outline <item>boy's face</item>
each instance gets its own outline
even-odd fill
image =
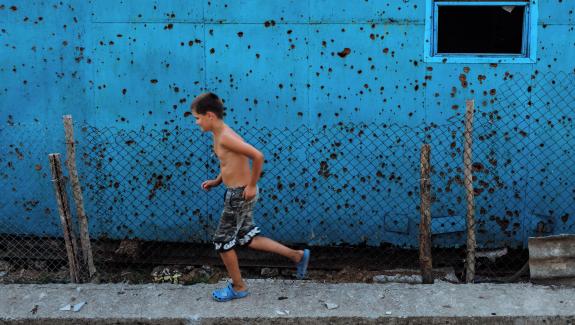
[[[205,114],[200,114],[192,110],[192,114],[195,119],[195,123],[199,126],[201,130],[205,132],[207,131],[211,131],[212,127],[212,123],[213,117],[212,118],[213,113],[209,112]]]

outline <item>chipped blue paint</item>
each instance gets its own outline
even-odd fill
[[[477,108],[475,176],[479,247],[525,246],[527,237],[539,233],[574,233],[574,169],[561,159],[572,157],[575,66],[568,58],[575,57],[575,2],[543,0],[529,2],[531,20],[529,62],[488,58],[429,60],[432,1],[259,1],[170,1],[108,1],[0,4],[0,121],[1,165],[0,234],[57,236],[61,234],[46,154],[64,151],[61,115],[73,114],[77,129],[79,161],[92,237],[205,242],[218,221],[222,188],[206,194],[198,188],[202,180],[217,175],[217,162],[210,152],[210,137],[200,134],[186,112],[194,96],[208,89],[221,95],[228,109],[227,122],[265,153],[267,161],[261,185],[263,198],[255,215],[264,232],[281,241],[316,245],[349,244],[416,246],[419,217],[419,145],[427,141],[432,147],[434,201],[432,207],[435,246],[464,246],[465,199],[461,179],[461,123],[466,98],[475,98]]]

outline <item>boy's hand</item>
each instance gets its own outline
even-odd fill
[[[257,194],[257,186],[253,186],[249,185],[245,187],[243,194],[243,198],[247,201],[249,201],[253,199]]]
[[[206,180],[208,181],[204,181],[201,186],[205,191],[209,191],[211,188],[220,185],[218,184],[220,183],[215,180]]]

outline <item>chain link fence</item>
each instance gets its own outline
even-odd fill
[[[303,127],[295,129],[238,128],[237,132],[266,155],[266,161],[260,184],[260,200],[255,211],[255,220],[265,235],[293,247],[313,247],[312,268],[340,269],[349,266],[370,270],[415,269],[419,268],[418,239],[420,216],[420,152],[422,144],[427,143],[431,149],[431,237],[434,268],[450,268],[461,281],[465,279],[467,236],[467,208],[464,166],[464,117],[459,122],[415,128],[389,124],[340,124],[319,129]],[[220,263],[210,243],[222,206],[224,189],[220,187],[207,193],[200,189],[201,182],[219,174],[218,162],[212,150],[211,137],[198,130],[178,127],[168,130],[131,130],[85,125],[78,130],[78,166],[84,191],[94,258],[96,264],[132,264],[151,265],[176,264],[199,265]],[[560,73],[534,76],[518,74],[498,88],[496,99],[488,110],[475,109],[470,160],[475,208],[474,219],[476,249],[474,277],[477,281],[515,274],[528,261],[527,237],[574,232],[575,172],[573,161],[574,74]],[[30,226],[20,232],[18,218],[2,218],[0,222],[3,259],[29,261],[33,255],[46,263],[45,268],[60,270],[66,263],[64,246],[55,224],[48,227],[52,232],[47,235],[30,231]],[[242,265],[288,267],[288,261],[265,254],[239,250]],[[13,144],[2,157],[5,166],[18,159],[18,152],[25,150],[46,160],[44,149],[35,151],[33,146]],[[3,180],[25,182],[4,173]],[[13,201],[4,200],[5,210]],[[43,243],[55,243],[55,250]],[[49,178],[40,180],[49,187]],[[35,168],[22,163],[19,168]],[[31,242],[37,248],[26,248]]]
[[[9,118],[7,127],[0,128],[1,149],[0,160],[0,187],[2,191],[0,203],[0,281],[10,281],[15,280],[24,282],[51,281],[68,281],[69,274],[65,247],[53,193],[48,157],[49,148],[63,148],[63,142],[46,140],[41,137],[48,127],[42,127],[16,124]],[[35,127],[37,131],[32,134],[28,130]]]

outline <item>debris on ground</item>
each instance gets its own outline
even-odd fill
[[[63,270],[62,269],[52,272],[37,270],[31,267],[26,266],[25,268],[14,268],[10,271],[0,271],[0,283],[4,284],[13,283],[64,283],[69,282],[69,271],[67,268]]]
[[[279,275],[279,270],[276,268],[271,268],[265,267],[261,269],[261,273],[260,273],[262,277],[274,277]]]
[[[113,252],[118,256],[122,256],[127,258],[134,259],[138,258],[140,255],[142,246],[142,242],[138,240],[128,239],[126,239],[121,241],[119,247]]]
[[[405,269],[399,269],[395,270],[389,270],[385,271],[380,274],[376,275],[372,278],[373,282],[380,283],[397,283],[418,284],[422,284],[422,278],[419,270]],[[443,280],[452,283],[459,283],[459,280],[455,274],[454,268],[443,268],[441,269],[434,269],[433,272],[434,278],[437,280]]]
[[[504,256],[508,254],[508,250],[506,246],[503,248],[491,250],[478,251],[475,253],[475,257],[478,258],[487,258],[490,262],[495,263],[496,259]]]
[[[185,284],[187,285],[199,283],[217,283],[223,275],[223,271],[215,269],[209,266],[203,265],[204,266],[198,267],[187,266],[180,280],[180,284]]]
[[[6,261],[4,261],[0,260],[0,271],[9,272],[13,269],[13,268],[12,264]]]
[[[180,278],[183,274],[178,270],[173,268],[160,266],[154,268],[151,275],[154,283],[169,283],[178,284]]]
[[[183,268],[178,266],[158,266],[153,269],[151,273],[152,282],[157,283],[185,284],[187,285],[199,283],[216,283],[224,273],[215,271],[212,267],[205,265],[200,267],[187,266]]]
[[[59,309],[61,311],[71,311],[76,312],[80,311],[82,307],[87,303],[85,302],[80,302],[76,304],[68,304],[64,306]]]
[[[338,308],[339,306],[337,304],[329,302],[326,302],[324,303],[326,307],[328,310],[332,310]]]
[[[422,277],[419,275],[376,275],[378,276],[374,276],[373,281],[377,283],[388,283],[392,282],[397,283],[418,284],[422,283]]]

